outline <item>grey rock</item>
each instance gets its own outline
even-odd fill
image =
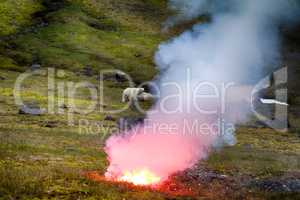
[[[293,180],[288,180],[286,184],[287,184],[287,185],[291,190],[292,191],[296,192],[300,192],[300,179],[297,179]]]
[[[118,72],[115,74],[116,80],[116,81],[121,82],[125,82],[127,80],[126,75],[125,73]]]
[[[117,72],[115,73],[111,73],[103,74],[102,76],[98,75],[96,79],[99,81],[111,81],[120,83],[123,82],[127,81],[126,75],[125,73]]]
[[[243,145],[244,149],[249,151],[252,150],[252,145],[250,144],[245,144]]]
[[[60,103],[59,108],[64,109],[68,109],[69,107],[65,104],[61,104]]]
[[[84,76],[86,76],[90,77],[94,75],[94,72],[91,66],[85,66],[81,72]]]
[[[45,127],[50,128],[54,128],[58,126],[58,122],[56,121],[48,121],[45,125]]]
[[[46,113],[46,110],[44,109],[42,109],[37,105],[33,103],[34,104],[29,104],[20,106],[19,111],[18,113],[22,115],[42,115]]]
[[[107,108],[109,106],[106,104],[102,103],[98,103],[97,107],[103,108]]]
[[[116,121],[116,120],[113,116],[109,115],[108,115],[103,119],[106,121]]]
[[[142,54],[138,53],[137,53],[133,55],[137,58],[142,57]]]
[[[41,69],[41,65],[39,64],[34,64],[32,65],[31,65],[30,69],[33,71]]]
[[[251,186],[258,188],[258,189],[270,192],[277,192],[281,193],[286,192],[300,192],[300,179],[293,179],[289,178],[291,179],[283,179],[267,180],[263,180],[253,181],[251,184]]]

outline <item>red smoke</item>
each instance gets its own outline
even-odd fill
[[[143,125],[138,126],[133,130],[123,135],[112,136],[106,143],[106,151],[109,156],[110,165],[106,173],[106,177],[113,180],[131,182],[137,185],[153,185],[158,184],[166,180],[173,173],[184,170],[191,167],[196,164],[197,161],[205,157],[207,153],[207,149],[211,144],[215,137],[215,134],[199,134],[196,129],[194,131],[184,123],[183,119],[179,120],[170,117],[163,120],[162,114],[159,118]],[[174,126],[174,120],[178,126],[176,129]]]

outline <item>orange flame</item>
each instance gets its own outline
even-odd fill
[[[161,178],[157,176],[148,170],[146,169],[142,169],[144,170],[137,170],[130,172],[131,171],[126,171],[119,179],[119,181],[129,182],[134,184],[135,185],[140,185],[145,186],[150,185],[154,185],[158,184],[161,180]]]

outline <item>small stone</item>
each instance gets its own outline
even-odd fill
[[[21,115],[41,115],[46,113],[46,110],[44,109],[42,109],[38,106],[34,104],[30,104],[32,105],[23,105],[19,108],[19,112],[17,112]]]
[[[109,115],[108,115],[103,119],[106,121],[115,121],[117,120],[113,117]]]
[[[33,71],[40,69],[41,69],[41,65],[39,64],[35,64],[31,65],[30,69]]]
[[[108,74],[103,74],[102,76],[98,75],[96,79],[96,80],[101,81],[115,81],[116,79],[115,74],[110,74],[112,73]]]
[[[252,149],[252,145],[250,144],[244,144],[243,146],[245,150],[251,150]]]
[[[127,78],[125,73],[123,72],[117,72],[115,75],[116,81],[120,82],[124,82],[127,81]]]
[[[91,66],[87,66],[83,68],[82,73],[84,75],[90,77],[94,75],[94,74],[93,70]]]
[[[61,104],[60,106],[59,104],[59,108],[66,109],[70,108],[65,104]]]
[[[127,77],[125,73],[121,72],[116,72],[112,73],[102,74],[102,76],[98,75],[96,78],[97,81],[111,81],[120,83],[123,82],[127,81]]]
[[[138,53],[137,52],[134,56],[138,58],[142,56],[142,54]]]
[[[49,128],[53,128],[57,127],[57,122],[55,121],[50,121],[46,123],[45,127]]]
[[[107,108],[108,106],[108,105],[103,103],[99,103],[97,106],[101,108]]]

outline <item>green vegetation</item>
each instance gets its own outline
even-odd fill
[[[300,146],[299,139],[297,136],[290,133],[282,133],[274,131],[270,129],[260,128],[262,129],[252,128],[239,128],[237,134],[238,144],[233,147],[224,148],[221,152],[215,152],[210,157],[208,162],[211,167],[222,173],[231,175],[238,174],[253,176],[257,178],[265,178],[282,175],[287,172],[291,172],[299,170]]]
[[[22,26],[30,25],[32,23],[31,19],[31,15],[36,12],[42,9],[42,7],[39,0],[7,0],[5,1],[1,1],[0,4],[0,36],[4,36],[9,34],[13,34],[20,30]]]
[[[157,73],[153,63],[153,55],[159,43],[168,37],[160,33],[160,23],[164,20],[165,12],[165,1],[94,1],[90,0],[58,1],[25,1],[7,1],[0,4],[1,13],[0,24],[3,38],[0,42],[0,76],[6,79],[1,81],[0,96],[0,199],[14,198],[29,199],[39,198],[60,199],[120,199],[121,197],[131,199],[163,199],[163,195],[147,191],[134,191],[107,183],[97,183],[86,178],[83,174],[93,170],[103,174],[107,164],[106,156],[103,150],[103,141],[107,136],[105,130],[116,127],[115,122],[103,121],[106,115],[97,111],[85,116],[74,113],[76,126],[72,127],[68,126],[68,109],[65,107],[65,114],[57,115],[28,116],[18,114],[18,107],[14,105],[13,86],[16,78],[34,63],[41,64],[42,68],[54,67],[64,69],[66,74],[64,78],[57,78],[57,81],[70,81],[77,82],[85,80],[97,84],[96,77],[100,69],[120,69],[131,74],[137,82],[151,79]],[[21,96],[25,102],[37,102],[39,106],[43,107],[47,106],[47,77],[42,75],[33,77],[24,83]],[[120,101],[123,86],[118,86],[114,83],[107,81],[104,88],[106,109],[120,108],[124,106]],[[78,124],[81,117],[92,122],[101,122],[103,127],[100,132],[90,133],[79,130]],[[78,92],[74,100],[77,106],[89,104],[91,100],[86,97],[88,91],[84,90]],[[88,77],[77,73],[87,66],[93,68],[93,75]],[[141,115],[129,109],[121,115]],[[66,104],[72,100],[64,97]],[[114,119],[121,116],[113,115]]]
[[[164,199],[168,198],[179,199],[187,199],[183,197],[176,197],[147,189],[139,188],[133,188],[125,184],[114,184],[101,181],[95,182],[84,175],[90,172],[104,173],[108,163],[103,148],[104,139],[109,135],[104,131],[116,126],[115,122],[103,120],[106,115],[97,111],[84,116],[74,113],[76,126],[68,126],[68,108],[64,109],[66,113],[58,115],[47,114],[39,116],[18,115],[18,107],[14,105],[13,85],[19,73],[12,71],[0,70],[0,76],[7,79],[1,81],[0,96],[0,185],[0,199],[14,198],[27,199],[106,199],[110,200],[129,199]],[[300,144],[296,135],[289,133],[279,133],[270,129],[239,128],[237,132],[238,144],[233,147],[228,147],[218,152],[214,152],[204,164],[210,169],[229,176],[253,177],[257,180],[273,177],[279,177],[285,174],[299,171]],[[36,102],[42,107],[47,106],[47,76],[37,75],[24,82],[22,93],[22,98],[27,102]],[[125,106],[120,101],[121,88],[117,88],[111,83],[105,87],[109,94],[106,102],[110,108],[118,108]],[[104,128],[95,133],[89,132],[78,126],[79,119],[86,119],[91,122],[101,122]],[[79,91],[74,100],[77,105],[92,103],[85,90]],[[78,77],[72,72],[68,72],[63,80],[58,78],[58,81],[81,81],[82,77]],[[123,113],[113,115],[114,118],[118,118],[122,115],[128,116],[139,115],[130,109]],[[220,189],[218,183],[213,183],[212,188]],[[94,77],[86,78],[87,81],[94,82]],[[259,195],[269,197],[272,193]],[[66,105],[70,99],[66,96]]]
[[[62,77],[56,77],[56,81],[64,83],[86,81],[97,84],[98,71],[102,69],[119,69],[131,74],[136,83],[152,79],[157,73],[153,60],[153,56],[159,44],[203,19],[198,19],[176,27],[168,33],[161,33],[161,24],[171,12],[166,9],[166,0],[35,0],[8,0],[0,2],[0,167],[0,200],[13,199],[59,199],[120,200],[187,199],[206,199],[210,197],[183,197],[170,195],[144,188],[134,188],[125,184],[114,184],[102,181],[98,182],[88,179],[85,175],[90,172],[104,173],[107,165],[107,158],[103,150],[105,138],[109,136],[109,130],[117,127],[116,121],[105,119],[108,115],[97,110],[83,116],[77,113],[73,113],[75,125],[70,127],[68,123],[70,107],[63,107],[64,113],[57,115],[46,114],[39,116],[24,115],[18,114],[19,110],[14,101],[14,84],[18,76],[25,71],[33,64],[41,64],[43,70],[51,66],[57,69],[63,69],[66,74]],[[251,177],[255,179],[261,179],[280,176],[286,173],[299,172],[300,144],[296,133],[279,133],[267,128],[258,129],[241,127],[237,132],[238,144],[233,147],[228,147],[221,151],[214,152],[204,164],[210,169],[229,176]],[[45,109],[48,101],[47,75],[35,75],[24,82],[21,95],[24,101],[30,103],[34,102]],[[121,93],[126,84],[107,80],[104,86],[105,98],[103,108],[108,109],[122,109],[124,105],[121,101]],[[92,103],[88,90],[81,89],[72,100],[65,93],[63,97],[55,94],[55,102],[63,100],[66,106],[73,100],[77,106],[85,106]],[[102,128],[93,133],[79,127],[80,119],[87,119],[96,131],[98,122]],[[114,119],[124,116],[142,116],[131,108],[122,113],[109,115]],[[92,75],[83,75],[82,70],[88,66],[92,69]],[[210,193],[218,193],[218,184],[214,183]],[[297,117],[291,117],[291,123],[299,125]],[[147,109],[152,105],[143,102],[143,108]],[[296,94],[294,101],[300,103]],[[62,107],[57,103],[55,109]],[[299,129],[295,128],[294,132],[299,133]],[[263,193],[258,199],[265,197]]]
[[[100,69],[120,69],[132,75],[137,82],[152,79],[156,72],[153,62],[153,55],[158,45],[161,41],[167,38],[160,33],[160,27],[165,15],[164,2],[154,1],[140,2],[142,1],[94,1],[90,0],[78,1],[65,1],[59,5],[46,1],[45,5],[52,6],[52,10],[49,8],[40,13],[42,22],[38,22],[29,29],[25,33],[17,35],[15,39],[2,44],[2,56],[3,64],[2,68],[9,69],[16,69],[19,65],[23,70],[33,63],[38,63],[45,67],[54,67],[68,69],[72,71],[77,71],[86,66],[90,66],[94,69],[96,74]]]

